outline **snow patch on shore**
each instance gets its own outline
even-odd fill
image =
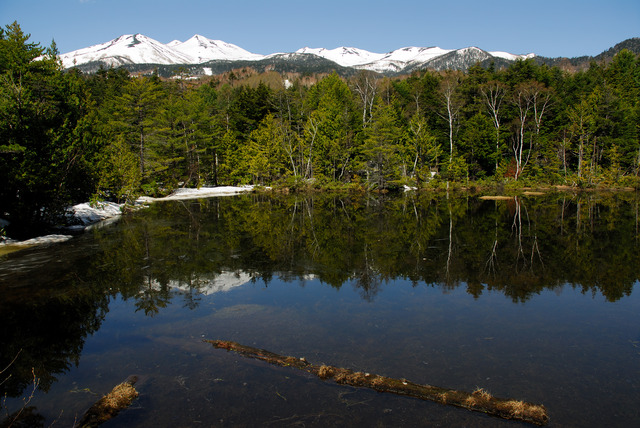
[[[185,188],[179,189],[172,193],[172,194],[162,198],[142,198],[138,201],[144,202],[165,201],[174,200],[195,199],[222,196],[230,196],[252,191],[254,186],[220,186],[218,187]]]
[[[8,246],[10,245],[20,247],[25,247],[37,245],[50,244],[64,242],[72,238],[72,235],[67,235],[53,234],[51,235],[42,236],[27,240],[23,241],[17,241],[7,240],[4,244]]]
[[[105,224],[109,221],[115,221],[121,215],[124,204],[118,204],[110,202],[98,202],[96,203],[82,203],[69,207],[66,212],[67,226],[64,228],[68,231],[83,230],[92,225],[99,224]],[[223,196],[230,196],[252,191],[254,186],[221,186],[219,187],[202,187],[197,189],[187,188],[179,189],[170,195],[162,198],[140,197],[135,204],[139,206],[158,201],[184,200]],[[7,246],[17,246],[21,247],[62,242],[71,239],[72,235],[47,235],[23,241],[16,241],[8,238],[0,239],[0,245]],[[1,219],[0,228],[9,225],[8,221]]]
[[[121,215],[122,211],[122,205],[110,202],[99,202],[95,204],[83,203],[71,207],[67,209],[67,217],[71,223],[80,223],[85,226],[102,221],[103,220]]]

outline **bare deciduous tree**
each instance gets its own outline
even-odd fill
[[[484,98],[485,102],[493,121],[494,126],[496,130],[496,155],[495,166],[497,171],[500,158],[500,148],[499,144],[501,121],[500,111],[502,103],[506,94],[507,90],[506,86],[502,83],[498,81],[491,81],[480,87],[480,90]]]
[[[451,72],[447,72],[440,84],[439,93],[444,106],[444,113],[438,113],[442,118],[448,122],[449,129],[450,163],[453,158],[453,141],[454,129],[458,116],[460,110],[463,104],[462,99],[458,96],[457,89],[459,85],[459,73]]]
[[[363,113],[362,114],[363,128],[365,128],[372,119],[373,106],[377,92],[377,81],[378,79],[373,71],[363,70],[358,73],[352,81],[352,85],[353,89],[358,95],[362,104]]]
[[[546,110],[550,104],[551,98],[551,91],[540,82],[525,82],[517,86],[514,91],[512,100],[517,109],[518,115],[516,122],[517,126],[517,133],[514,137],[513,142],[513,148],[516,165],[515,177],[516,181],[521,175],[531,156],[533,147],[534,139],[539,135],[543,117]],[[529,133],[528,144],[528,148],[525,153],[525,147],[527,143],[525,134],[531,119],[531,115],[533,115],[533,119],[534,133]]]

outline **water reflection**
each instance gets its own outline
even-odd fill
[[[601,293],[612,303],[630,295],[640,272],[638,195],[625,193],[605,196],[594,194],[535,197],[520,196],[505,200],[484,200],[471,196],[446,197],[413,193],[398,197],[370,197],[358,195],[269,196],[255,195],[160,203],[122,219],[116,226],[98,229],[53,248],[34,248],[0,258],[0,349],[0,367],[6,367],[17,356],[16,360],[2,376],[8,379],[0,385],[0,394],[20,397],[32,381],[32,366],[46,392],[58,377],[78,363],[86,338],[100,328],[112,300],[117,296],[134,303],[137,311],[153,318],[170,304],[196,309],[204,296],[251,282],[268,287],[273,280],[296,283],[314,278],[332,288],[354,287],[365,301],[374,302],[387,283],[398,279],[452,290],[460,287],[478,300],[487,291],[499,291],[514,302],[525,302],[546,290],[559,291],[567,283],[586,293]]]
[[[151,315],[167,304],[172,295],[205,288],[224,271],[268,284],[274,275],[286,279],[303,278],[310,275],[338,289],[349,282],[358,287],[364,299],[374,299],[378,289],[387,281],[398,278],[447,287],[465,284],[469,293],[477,297],[485,290],[499,290],[515,301],[525,301],[542,290],[569,283],[591,292],[599,291],[613,302],[629,294],[638,276],[638,201],[632,195],[624,194],[605,198],[594,195],[569,198],[515,197],[509,200],[485,201],[470,197],[442,198],[429,195],[410,195],[400,198],[373,198],[318,195],[313,197],[271,197],[256,195],[191,202],[157,204],[150,211],[125,219],[116,237],[111,230],[97,231],[95,238],[103,252],[85,274],[91,282],[99,281],[117,289],[124,297],[137,299],[140,309]]]

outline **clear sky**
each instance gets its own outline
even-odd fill
[[[25,33],[31,34],[31,40],[47,47],[54,38],[61,53],[106,42],[124,34],[140,33],[164,43],[177,39],[183,41],[196,34],[234,44],[254,53],[291,52],[306,46],[332,48],[346,45],[382,54],[405,46],[438,47],[449,49],[476,46],[487,51],[505,51],[517,54],[534,53],[548,57],[595,55],[630,37],[640,37],[640,0],[497,0],[422,0],[223,0],[0,0],[0,26],[17,21]]]

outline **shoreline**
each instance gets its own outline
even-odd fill
[[[8,238],[0,241],[0,256],[34,246],[41,245],[48,245],[67,241],[91,227],[113,221],[121,216],[126,205],[109,202],[99,202],[93,205],[89,203],[82,203],[67,208],[67,223],[59,229],[64,233],[58,233],[40,236],[25,240],[19,241]],[[481,183],[475,184],[470,183],[466,185],[453,186],[448,190],[434,186],[420,188],[404,186],[402,192],[471,192],[481,199],[492,200],[511,199],[515,196],[543,196],[554,192],[585,193],[598,193],[635,192],[639,190],[631,187],[584,188],[562,185],[553,185],[527,186],[519,187],[506,185]],[[287,186],[277,187],[264,187],[249,185],[243,186],[226,186],[177,189],[167,196],[157,198],[145,196],[139,197],[134,203],[134,209],[140,209],[151,203],[238,195],[244,193],[259,191],[266,191],[278,193],[300,193],[337,190],[341,189],[301,189],[291,192]],[[1,219],[3,228],[9,224],[5,220]]]
[[[68,207],[66,212],[67,224],[61,227],[61,233],[38,236],[30,239],[19,241],[8,238],[0,241],[0,257],[10,253],[35,246],[48,245],[67,241],[71,239],[77,234],[90,228],[119,218],[127,204],[118,204],[110,202],[99,202],[92,204],[87,202]],[[168,196],[159,198],[139,197],[134,203],[134,208],[143,208],[148,204],[158,202],[228,196],[232,196],[253,191],[254,186],[220,186],[218,187],[203,187],[196,189],[185,188],[176,190]],[[3,220],[3,226],[9,223]]]

